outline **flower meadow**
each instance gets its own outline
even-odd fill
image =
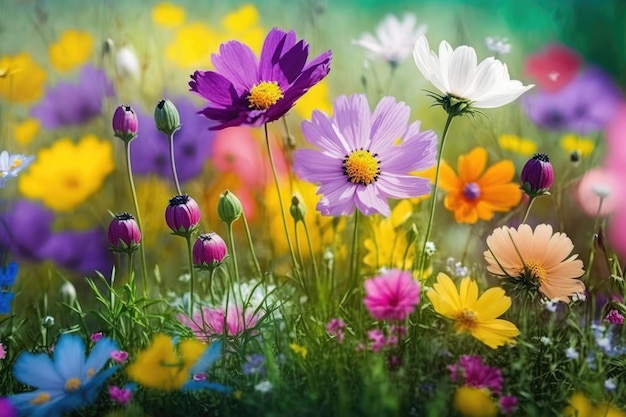
[[[626,417],[625,263],[626,259],[626,168],[626,72],[626,7],[620,0],[522,3],[490,0],[394,1],[121,2],[5,1],[0,22],[0,417],[123,416],[521,416]]]

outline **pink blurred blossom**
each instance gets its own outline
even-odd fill
[[[202,340],[207,340],[212,336],[221,335],[225,330],[227,335],[232,336],[238,336],[248,329],[255,327],[261,315],[249,311],[245,311],[239,306],[232,305],[226,311],[221,307],[215,308],[203,307],[200,313],[195,313],[192,318],[180,313],[177,318],[181,323],[191,328],[195,335]],[[256,331],[251,334],[256,334]]]
[[[619,204],[619,198],[616,192],[619,188],[618,182],[609,170],[597,168],[588,171],[583,177],[576,188],[576,200],[583,211],[590,216],[604,216],[609,214],[615,210]],[[602,200],[602,206],[599,205]]]
[[[503,378],[499,368],[486,366],[483,362],[481,357],[477,355],[462,355],[459,359],[458,363],[448,366],[451,380],[455,382],[460,379],[464,380],[463,384],[475,388],[487,388],[493,393],[500,394],[502,390]]]
[[[410,272],[393,269],[381,275],[368,280],[364,283],[366,295],[364,299],[364,304],[374,319],[379,320],[403,320],[414,311],[415,307],[420,302],[420,286],[412,277]]]
[[[128,358],[128,353],[124,351],[115,351],[111,353],[111,358],[115,361],[119,363],[125,363]]]
[[[118,403],[122,405],[127,405],[130,401],[132,397],[132,390],[128,388],[122,388],[111,385],[108,390],[111,400],[112,401]]]
[[[91,334],[90,338],[92,342],[96,343],[97,342],[102,339],[103,335],[103,333],[101,332],[98,332]]]
[[[607,127],[606,135],[607,149],[604,167],[609,171],[614,178],[621,179],[626,177],[626,142],[626,104],[623,104],[616,113],[613,119]],[[615,193],[618,204],[609,223],[607,230],[608,239],[614,249],[621,255],[626,255],[626,200],[624,196],[626,192],[626,183],[623,181],[616,181],[617,189]]]
[[[568,47],[558,44],[550,44],[538,53],[531,55],[526,59],[524,71],[526,75],[531,76],[539,87],[549,92],[556,92],[571,82],[579,70],[581,65],[581,60],[578,54]]]
[[[6,357],[6,353],[7,353],[5,348],[1,342],[0,344],[0,360],[5,359]]]
[[[617,311],[616,309],[611,309],[607,314],[604,320],[612,324],[616,324],[620,325],[624,323],[624,316]]]

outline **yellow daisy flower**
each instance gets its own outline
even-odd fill
[[[306,347],[299,345],[295,343],[293,343],[289,344],[289,346],[293,351],[293,352],[302,356],[302,358],[306,358],[308,351]]]
[[[462,278],[459,291],[453,281],[445,274],[439,273],[437,280],[432,289],[427,291],[427,296],[436,312],[447,318],[454,320],[457,333],[469,332],[472,336],[494,349],[505,344],[510,344],[515,342],[513,338],[519,335],[519,330],[512,322],[496,318],[507,312],[511,304],[511,300],[502,288],[497,287],[488,289],[479,298],[478,285],[470,277]]]
[[[537,147],[536,143],[530,140],[519,137],[515,135],[509,134],[501,134],[498,140],[500,147],[504,150],[512,152],[522,156],[531,156],[537,151]]]
[[[60,72],[66,72],[82,65],[88,61],[93,51],[94,43],[93,37],[87,32],[68,29],[63,32],[58,40],[50,45],[48,51],[50,62],[53,68]]]
[[[114,170],[114,164],[112,156],[112,146],[110,141],[101,141],[93,135],[86,135],[76,145],[68,138],[63,138],[57,141],[49,148],[40,150],[34,162],[26,173],[20,176],[18,185],[21,193],[29,198],[42,200],[47,207],[59,211],[71,211],[95,192],[100,189],[106,176]]]
[[[17,143],[21,145],[28,145],[38,134],[40,130],[40,123],[37,119],[31,118],[23,121],[14,126],[14,136]]]
[[[0,97],[10,102],[22,104],[29,104],[37,101],[43,96],[47,77],[47,73],[40,65],[33,61],[29,53],[24,52],[11,56],[4,56],[0,57]]]
[[[594,142],[586,138],[580,137],[576,135],[572,134],[568,134],[563,136],[560,143],[562,148],[569,154],[574,152],[578,152],[581,157],[586,157],[592,154],[594,150]]]
[[[128,366],[127,371],[129,378],[146,387],[169,391],[181,389],[190,377],[190,370],[206,350],[206,345],[199,341],[193,339],[180,341],[176,349],[172,340],[169,336],[162,334],[155,336],[150,346],[138,354],[136,360]]]
[[[498,413],[498,408],[488,389],[468,386],[457,387],[454,397],[454,406],[459,413],[465,417],[496,417]]]
[[[154,23],[159,26],[167,28],[173,28],[179,26],[185,22],[185,9],[177,5],[167,2],[161,2],[152,9],[152,18]]]

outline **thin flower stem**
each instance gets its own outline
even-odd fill
[[[283,206],[283,202],[282,195],[280,190],[280,186],[273,156],[270,143],[267,124],[268,123],[264,124],[265,139],[269,158],[276,189],[278,195],[279,205],[281,213],[284,230],[286,237],[293,265],[297,271],[298,264],[292,243],[289,235],[285,211]]]
[[[524,224],[525,224],[527,219],[530,212],[530,210],[534,202],[536,197],[531,197],[529,203],[527,207],[523,218],[521,223]]]
[[[256,255],[252,239],[250,230],[245,213],[243,211],[242,216],[243,222],[250,250],[255,267],[259,276],[259,279],[263,279],[263,272],[260,266],[257,255]]]
[[[304,266],[304,262],[301,249],[297,227],[297,222],[298,221],[294,220],[294,231],[295,243],[296,251],[300,265]],[[303,269],[303,275],[305,271]]]
[[[302,221],[304,228],[310,255],[311,261],[313,265],[315,278],[318,283],[320,279],[320,277],[315,256],[309,231],[305,220]]]
[[[195,274],[192,254],[191,233],[187,233],[185,238],[187,245],[187,250],[188,260],[190,271],[190,298],[189,317],[193,317],[194,305],[194,296]]]
[[[234,273],[236,282],[238,283],[240,282],[239,277],[238,265],[237,258],[236,249],[234,241],[233,222],[230,222],[227,227],[228,237],[230,247],[230,251],[232,256],[232,261],[234,269]]]
[[[137,223],[142,236],[142,241],[140,245],[140,250],[142,270],[142,284],[144,297],[147,297],[147,268],[145,254],[144,236],[141,218],[132,172],[132,169],[130,157],[130,145],[131,141],[125,141],[126,159],[126,164],[129,182],[134,205]]]
[[[352,239],[350,267],[350,278],[352,281],[352,283],[357,283],[358,265],[359,248],[358,241],[359,213],[359,209],[356,209],[354,213],[354,226]],[[352,284],[349,288],[353,288]]]
[[[424,273],[426,258],[426,245],[430,238],[430,235],[434,221],[434,216],[436,205],[439,180],[439,176],[444,147],[452,120],[456,115],[453,113],[448,113],[448,117],[445,124],[438,152],[435,176],[435,180],[432,193],[429,218],[420,256],[420,260],[418,265],[419,269],[418,272],[420,275]]]
[[[182,195],[182,193],[177,174],[176,166],[175,162],[174,145],[174,135],[175,131],[168,135],[169,137],[170,158],[173,177],[177,191],[178,195]]]
[[[592,267],[595,257],[595,252],[596,248],[595,241],[595,235],[599,234],[600,224],[600,214],[602,207],[604,199],[600,198],[599,204],[595,219],[593,228],[588,261],[586,265],[586,270],[585,274],[583,278],[583,282],[588,283]]]
[[[215,271],[218,268],[211,268],[210,271],[208,286],[209,288],[210,299],[211,305],[214,305],[215,301],[215,296],[213,286],[214,281]]]

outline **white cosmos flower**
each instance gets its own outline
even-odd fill
[[[494,108],[509,104],[535,85],[524,86],[519,80],[511,80],[506,65],[497,59],[490,57],[477,64],[477,56],[474,48],[464,45],[453,50],[449,42],[441,41],[439,48],[439,57],[435,52],[431,51],[426,37],[422,36],[416,41],[413,51],[414,60],[418,68],[426,79],[445,95],[469,102],[472,108]]]
[[[7,179],[17,177],[20,171],[27,167],[33,161],[35,157],[21,154],[9,154],[7,150],[0,152],[0,188],[3,188]]]
[[[134,50],[131,46],[123,46],[118,49],[115,55],[115,65],[118,76],[124,79],[128,79],[139,80],[141,75],[141,67],[140,62]]]
[[[387,15],[376,29],[375,35],[368,33],[363,34],[359,40],[353,40],[353,43],[361,46],[370,52],[372,59],[377,59],[386,61],[393,65],[397,64],[409,57],[416,39],[425,34],[427,29],[427,25],[420,25],[416,27],[416,17],[414,14],[406,13],[401,21],[393,15]]]

